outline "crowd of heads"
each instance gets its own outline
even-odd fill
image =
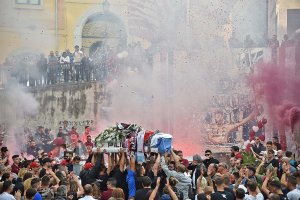
[[[257,136],[251,146],[250,156],[255,159],[249,162],[249,152],[245,152],[245,149],[232,145],[230,154],[219,157],[213,149],[207,149],[202,156],[197,151],[189,160],[185,159],[184,151],[173,149],[165,153],[144,153],[145,162],[137,162],[137,154],[133,154],[122,148],[116,153],[110,153],[94,147],[94,143],[89,126],[84,126],[84,133],[78,133],[75,126],[69,128],[66,122],[53,137],[53,132],[47,131],[40,125],[34,135],[29,135],[27,149],[20,154],[11,155],[9,146],[1,146],[0,167],[0,175],[1,179],[0,186],[0,199],[81,199],[135,199],[140,200],[147,199],[230,199],[300,199],[300,167],[299,162],[291,151],[283,150],[277,137],[273,137],[272,141],[263,142]]]

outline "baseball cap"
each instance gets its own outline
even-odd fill
[[[84,165],[84,169],[87,170],[91,169],[94,165],[91,163],[89,162]]]
[[[60,165],[65,166],[69,165],[67,164],[69,163],[65,160],[62,160],[60,163]]]
[[[30,167],[31,168],[40,167],[40,164],[36,162],[31,162]]]

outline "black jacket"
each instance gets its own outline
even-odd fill
[[[204,164],[207,169],[208,167],[211,163],[219,164],[219,161],[218,160],[214,158],[209,158],[211,159],[207,159],[203,160],[203,164]]]
[[[79,175],[79,176],[81,180],[82,186],[85,186],[87,184],[91,184],[96,181],[98,177],[100,172],[100,168],[102,159],[102,155],[100,156],[98,156],[95,164],[91,169],[87,170],[82,170]]]
[[[252,145],[252,148],[255,153],[259,155],[260,155],[261,151],[265,151],[266,149],[262,143],[259,143],[259,145],[257,147],[256,144]]]

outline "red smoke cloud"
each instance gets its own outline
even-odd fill
[[[299,107],[300,99],[300,81],[295,77],[295,73],[293,69],[280,67],[273,64],[267,63],[269,64],[264,63],[258,65],[254,74],[249,77],[248,83],[252,88],[254,92],[255,97],[258,103],[262,103],[266,105],[271,118],[280,126],[287,126],[293,128],[296,122],[300,120],[300,111]]]

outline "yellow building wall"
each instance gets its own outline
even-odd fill
[[[60,7],[58,12],[63,12],[58,17],[59,28],[56,38],[55,27],[55,0],[42,0],[42,5],[38,6],[32,5],[28,6],[24,5],[16,5],[14,0],[4,0],[0,2],[0,43],[3,50],[0,53],[0,63],[4,62],[6,57],[22,50],[31,51],[36,51],[48,55],[50,50],[58,50],[61,52],[68,48],[69,48],[72,53],[76,44],[74,42],[74,32],[81,27],[89,15],[94,13],[103,11],[102,6],[103,0],[56,0],[63,5]],[[110,7],[110,11],[122,19],[125,25],[127,24],[127,0],[109,0]]]
[[[55,0],[43,0],[41,6],[31,5],[21,5],[15,4],[15,1],[9,0],[4,0],[0,2],[0,42],[2,49],[0,53],[0,63],[3,63],[6,57],[15,53],[19,51],[36,51],[41,53],[45,53],[55,46]]]
[[[82,28],[83,24],[86,18],[92,14],[95,14],[96,11],[100,13],[103,11],[102,6],[103,0],[84,0],[86,1],[80,0],[65,0],[65,5],[64,9],[65,16],[64,20],[65,28],[65,35],[60,35],[59,50],[62,51],[68,48],[72,51],[74,50],[74,46],[77,45],[81,46],[81,44],[74,44],[75,38],[74,32],[78,28]],[[110,7],[110,11],[116,15],[121,18],[125,25],[127,24],[127,0],[109,0]]]

